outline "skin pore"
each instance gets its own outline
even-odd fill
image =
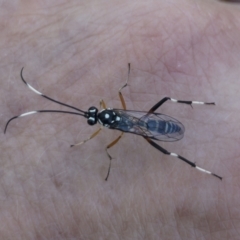
[[[44,113],[15,120],[10,124],[7,133],[0,135],[1,146],[0,177],[0,239],[182,239],[237,239],[239,235],[239,174],[240,164],[239,135],[240,47],[239,10],[237,6],[215,1],[198,2],[190,0],[170,1],[56,1],[45,2],[34,1],[8,2],[2,4],[0,12],[1,32],[1,118],[2,132],[7,119],[30,110],[51,109],[66,109],[48,101],[30,91],[20,80],[20,70],[24,66],[24,78],[35,88],[46,95],[85,111],[91,106],[99,107],[99,100],[103,98],[108,107],[121,108],[117,90],[126,82],[129,61],[131,65],[129,84],[122,92],[128,109],[146,111],[165,96],[176,99],[215,102],[216,106],[190,106],[169,102],[165,103],[158,111],[176,118],[184,124],[186,131],[183,140],[172,143],[158,142],[161,146],[194,162],[199,166],[223,177],[223,181],[192,168],[178,159],[170,156],[165,156],[147,143],[143,138],[125,133],[119,143],[109,150],[113,159],[109,180],[105,182],[109,161],[104,148],[121,133],[105,129],[95,138],[81,146],[70,148],[70,145],[88,138],[99,126],[90,127],[84,117],[52,113]]]

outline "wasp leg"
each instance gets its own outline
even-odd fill
[[[100,102],[100,108],[105,109],[107,108],[105,103],[103,99],[101,99]]]
[[[148,113],[152,113],[158,109],[162,104],[169,100],[176,103],[180,103],[187,104],[192,106],[192,104],[200,104],[211,105],[215,105],[215,103],[214,102],[206,103],[208,102],[194,101],[190,101],[178,100],[168,97],[166,97],[161,100],[150,109]]]
[[[70,147],[72,147],[80,145],[88,141],[93,138],[97,135],[99,134],[102,129],[103,128],[99,128],[96,132],[93,133],[90,137],[85,140],[75,144],[70,145]]]
[[[126,82],[119,90],[119,96],[123,109],[126,110],[126,105],[125,101],[121,92],[121,90],[127,86],[128,86],[128,83],[130,71],[130,63],[128,63],[128,76]]]
[[[194,163],[179,155],[178,154],[169,152],[165,149],[160,146],[156,143],[150,139],[146,137],[144,137],[148,142],[149,143],[154,147],[160,151],[164,154],[179,158],[181,160],[185,162],[191,166],[196,168],[196,169],[205,173],[210,174],[220,179],[221,181],[222,179],[223,178],[209,171],[199,167]]]
[[[108,151],[108,149],[115,145],[121,138],[123,134],[123,131],[117,138],[108,145],[107,146],[105,149],[110,161],[109,164],[108,172],[106,177],[105,180],[106,181],[107,181],[110,173],[111,163],[112,158]]]

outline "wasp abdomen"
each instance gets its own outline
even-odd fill
[[[180,132],[182,131],[181,127],[176,124],[172,122],[160,121],[152,120],[148,120],[147,124],[149,129],[149,130],[161,133],[162,134],[170,134]]]

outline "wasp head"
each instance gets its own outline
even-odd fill
[[[89,125],[95,125],[97,123],[98,115],[97,117],[98,110],[97,108],[93,106],[94,107],[90,107],[88,110],[88,116],[87,114],[88,118],[88,121],[87,121]]]

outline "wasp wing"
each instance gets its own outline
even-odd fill
[[[143,136],[153,139],[161,141],[177,141],[183,138],[185,129],[182,123],[175,119],[169,116],[159,113],[149,113],[141,111],[137,111],[117,109],[112,109],[119,118],[120,116],[120,120],[115,122],[110,128]]]

